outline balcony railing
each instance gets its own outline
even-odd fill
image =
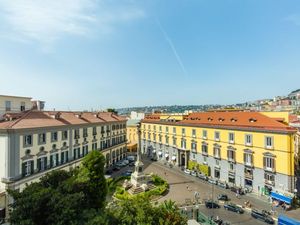
[[[265,184],[266,184],[270,185],[275,186],[275,181],[273,181],[265,179]]]
[[[244,174],[245,178],[250,179],[252,180],[253,178],[253,174],[250,173],[246,173]]]
[[[275,168],[268,167],[264,167],[264,170],[270,172],[275,172]]]

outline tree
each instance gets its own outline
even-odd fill
[[[117,114],[119,113],[115,110],[117,109],[112,108],[108,108],[107,111],[107,112],[111,112],[115,114]]]
[[[97,224],[106,224],[105,219],[104,210],[107,191],[106,181],[104,175],[104,165],[105,161],[103,155],[97,151],[91,151],[83,160],[81,167],[77,170],[69,171],[54,171],[44,176],[40,182],[30,184],[20,193],[13,190],[9,190],[9,194],[13,197],[14,201],[12,205],[12,212],[10,216],[10,220],[11,224],[26,225],[80,225],[85,224],[90,220],[97,216]],[[104,218],[100,221],[101,216]]]
[[[157,206],[153,205],[147,197],[140,196],[118,202],[116,206],[110,208],[108,212],[109,224],[135,225],[181,225],[187,224],[187,219],[181,215],[178,208],[173,201],[169,201]]]

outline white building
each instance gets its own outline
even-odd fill
[[[130,115],[130,119],[133,120],[140,120],[144,119],[145,115],[145,113],[140,113],[133,111],[132,111]]]
[[[7,207],[8,199],[3,197],[7,188],[22,190],[26,184],[36,181],[50,171],[61,169],[69,169],[79,164],[82,159],[89,151],[96,150],[101,151],[105,157],[106,161],[106,167],[110,167],[118,161],[126,157],[126,118],[107,112],[94,113],[90,112],[68,112],[48,111],[30,110],[19,113],[8,113],[4,115],[4,120],[0,121],[0,208]],[[28,102],[25,102],[25,109]]]
[[[24,97],[14,96],[0,95],[0,120],[4,114],[7,113],[14,113],[30,110],[32,107],[31,97]]]

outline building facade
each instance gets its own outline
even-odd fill
[[[60,169],[69,169],[79,165],[83,157],[90,151],[97,150],[102,152],[106,160],[106,167],[110,167],[118,161],[126,157],[126,119],[111,113],[105,112],[96,113],[88,112],[68,112],[42,111],[30,110],[23,113],[12,113],[4,115],[4,119],[0,123],[0,191],[9,188],[21,190],[25,187],[25,185],[38,180],[49,171]]]
[[[142,120],[142,151],[150,157],[155,157],[181,167],[182,166],[186,167],[190,164],[196,165],[195,168],[208,176],[221,182],[225,182],[230,185],[251,188],[254,192],[258,192],[262,194],[267,194],[275,190],[286,193],[294,193],[295,188],[294,159],[294,138],[297,130],[282,122],[283,118],[272,118],[257,112],[207,112],[203,113],[192,113],[184,117],[180,120],[171,116],[162,119],[159,115],[151,115]]]
[[[137,126],[140,121],[141,120],[136,120],[131,119],[127,120],[127,146],[128,152],[135,153],[137,152],[138,144],[138,139]]]
[[[6,113],[13,113],[22,112],[31,109],[32,107],[31,97],[24,97],[14,96],[0,95],[0,119]]]

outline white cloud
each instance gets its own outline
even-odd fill
[[[299,26],[300,26],[300,15],[298,14],[292,14],[288,16],[283,20],[291,22],[296,25]]]
[[[116,23],[125,22],[143,17],[145,12],[126,1],[121,2],[98,0],[1,0],[0,3],[0,19],[5,22],[5,26],[1,25],[0,35],[3,37],[11,37],[11,39],[27,41],[37,41],[43,43],[51,43],[65,35],[90,36],[95,30],[98,32],[104,32],[111,31],[116,24]]]

